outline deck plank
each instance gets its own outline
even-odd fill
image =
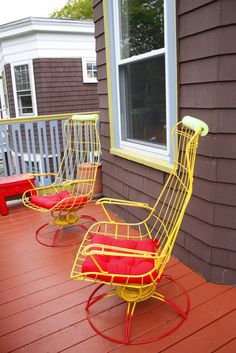
[[[213,352],[211,353],[235,353],[236,351],[236,338],[232,340],[223,345],[219,348]]]
[[[175,345],[165,351],[165,353],[175,353],[177,349],[180,352],[186,352],[191,351],[191,353],[206,353],[211,352],[221,347],[229,341],[235,338],[236,316],[236,312],[234,309],[233,311],[213,322],[209,325],[198,331],[184,340]],[[221,334],[215,334],[219,332]]]
[[[235,334],[234,330],[236,317],[235,288],[208,283],[200,276],[172,257],[167,267],[167,273],[174,277],[182,285],[187,289],[191,300],[191,310],[187,321],[173,334],[160,341],[151,343],[145,346],[130,346],[120,345],[106,340],[95,333],[87,322],[85,310],[85,304],[94,287],[90,282],[71,281],[69,277],[74,258],[77,250],[77,246],[71,246],[63,248],[50,248],[42,246],[35,241],[34,233],[38,226],[49,219],[49,215],[27,209],[20,204],[11,206],[9,216],[0,217],[0,353],[12,352],[40,353],[44,352],[55,353],[63,352],[70,353],[87,352],[106,353],[111,352],[118,353],[137,353],[147,351],[151,353],[165,352],[170,353],[188,352],[195,353],[196,349],[204,353],[235,353]],[[148,336],[161,329],[161,319],[174,323],[177,315],[152,299],[144,303],[140,303],[134,318],[135,327],[132,332],[138,337]],[[113,296],[108,302],[100,302],[95,320],[106,333],[122,334],[125,305]],[[164,279],[160,284],[160,292],[174,298],[181,304],[182,298],[171,283]],[[101,208],[93,203],[85,208],[82,213],[88,213],[99,220],[104,219],[104,214]],[[220,331],[220,335],[215,334]]]

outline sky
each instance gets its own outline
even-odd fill
[[[66,4],[67,0],[1,0],[0,5],[0,25],[13,21],[32,16],[33,17],[49,17],[49,14],[53,12],[55,9],[59,9]]]

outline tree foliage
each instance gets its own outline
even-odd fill
[[[68,0],[65,6],[58,10],[55,10],[50,16],[50,17],[55,18],[69,18],[74,19],[91,20],[93,19],[93,15],[92,0]]]
[[[164,47],[164,19],[163,0],[120,0],[121,14],[121,19],[124,30],[121,39],[125,57],[129,56],[138,55],[156,49]]]

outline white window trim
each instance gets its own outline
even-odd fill
[[[132,154],[135,161],[140,160],[142,164],[150,165],[150,162],[144,163],[148,156],[154,159],[153,167],[158,168],[158,159],[161,165],[160,169],[163,169],[162,164],[169,165],[169,168],[163,168],[170,170],[173,164],[173,153],[171,143],[171,130],[177,119],[177,89],[176,44],[175,1],[164,0],[165,32],[164,30],[165,40],[165,47],[133,58],[120,59],[120,48],[118,24],[118,1],[111,2],[106,0],[105,5],[106,46],[107,52],[108,74],[108,81],[109,106],[110,121],[111,141],[111,153],[122,156],[132,160]],[[167,142],[166,149],[164,150],[154,146],[152,147],[142,145],[135,142],[122,141],[121,136],[121,121],[120,106],[119,83],[119,64],[123,64],[131,62],[135,59],[141,60],[145,58],[151,57],[165,52],[166,89],[166,116]],[[130,154],[130,158],[125,156]]]
[[[87,69],[86,65],[87,63],[91,63],[96,64],[96,58],[92,58],[84,57],[82,59],[82,63],[83,79],[83,83],[96,83],[98,82],[97,78],[89,78],[87,75]]]
[[[35,84],[33,68],[33,61],[31,60],[25,60],[27,61],[23,61],[15,62],[11,63],[11,73],[12,79],[13,93],[15,109],[16,117],[38,116],[37,108],[36,93],[35,88]],[[19,109],[17,95],[16,87],[15,72],[14,68],[15,66],[19,66],[22,65],[28,65],[29,69],[30,85],[32,101],[33,113],[31,114],[26,114],[20,115],[19,113]]]

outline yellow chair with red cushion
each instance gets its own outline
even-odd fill
[[[204,122],[192,117],[185,117],[181,122],[177,123],[172,132],[172,138],[174,153],[174,163],[173,168],[155,204],[151,206],[145,203],[106,198],[98,200],[97,204],[101,204],[108,218],[106,221],[98,222],[91,226],[84,238],[78,251],[71,274],[71,279],[100,283],[89,298],[86,307],[87,315],[89,322],[95,331],[107,339],[120,343],[131,344],[147,343],[165,337],[177,329],[186,320],[189,310],[189,300],[186,290],[171,277],[165,274],[164,271],[169,260],[184,214],[192,193],[194,167],[199,137],[208,134],[208,127]],[[153,330],[155,336],[142,340],[137,339],[137,329],[132,331],[136,333],[132,336],[131,323],[138,321],[134,317],[135,309],[137,304],[151,298],[155,299],[169,306],[177,315],[176,320],[167,320],[164,325],[164,331]],[[104,310],[105,304],[103,303],[100,310],[98,304],[105,299],[111,298],[117,296],[128,304],[123,321],[124,325],[123,336],[108,334],[96,326],[102,321],[97,314]],[[124,207],[142,208],[146,210],[146,216],[142,221],[135,223],[126,223],[117,221],[111,217],[106,208],[106,206],[117,205]],[[161,280],[170,282],[171,286],[176,285],[185,302],[185,308],[180,307],[172,298],[161,292],[160,285]],[[109,308],[108,321],[112,316],[112,308]],[[106,290],[104,285],[108,285],[110,289]],[[162,320],[157,314],[156,320]],[[119,305],[114,303],[113,299],[113,304],[115,308]],[[117,322],[115,317],[112,322]],[[95,312],[94,306],[98,306]],[[101,290],[101,294],[96,294]]]
[[[42,212],[51,212],[52,220],[39,227],[36,232],[36,240],[43,245],[52,246],[61,246],[73,244],[81,239],[69,241],[64,237],[65,241],[59,240],[59,236],[62,229],[72,225],[76,225],[87,231],[86,221],[96,221],[96,219],[88,215],[79,215],[78,212],[80,210],[91,201],[96,180],[98,167],[101,162],[101,146],[97,128],[98,114],[93,114],[89,115],[75,115],[71,118],[67,120],[64,126],[64,130],[66,141],[66,148],[57,174],[33,174],[37,176],[49,175],[53,177],[54,181],[51,185],[39,187],[31,186],[33,187],[24,193],[22,198],[24,205],[34,210]],[[42,229],[52,225],[56,227],[55,232],[46,232]],[[82,223],[83,218],[86,222]]]

